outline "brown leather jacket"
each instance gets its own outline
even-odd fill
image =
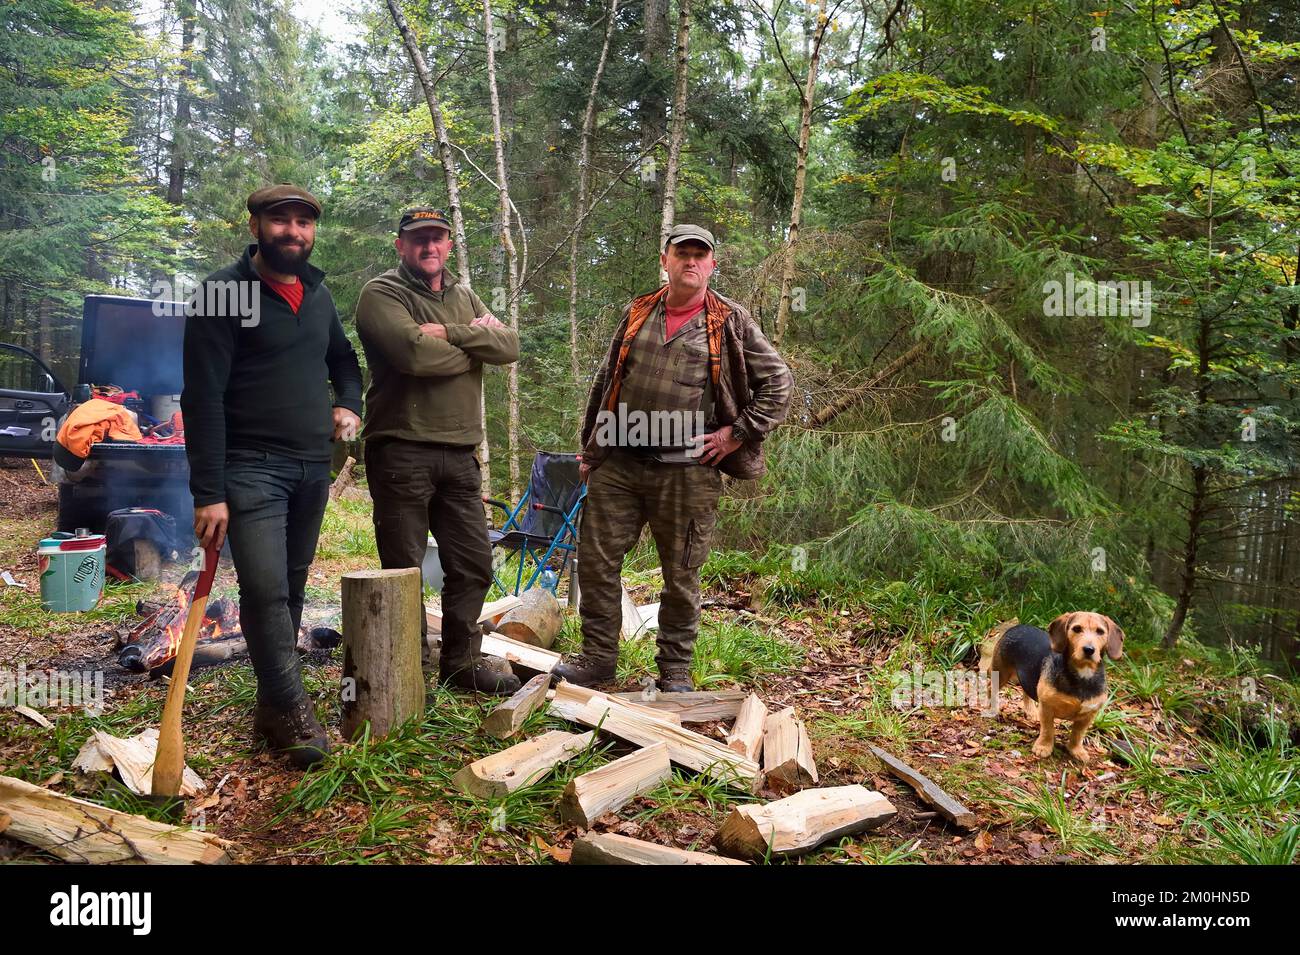
[[[793,379],[788,367],[742,305],[724,297],[731,310],[723,327],[720,381],[714,396],[714,411],[719,426],[740,426],[748,436],[743,445],[719,462],[719,470],[737,479],[756,479],[767,472],[761,442],[786,418],[792,394]],[[618,350],[626,330],[631,304],[624,308],[605,360],[595,378],[589,396],[581,436],[584,463],[595,470],[612,449],[595,441],[597,415],[608,403],[611,388],[610,371],[616,364]]]

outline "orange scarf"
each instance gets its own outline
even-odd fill
[[[643,325],[654,309],[667,295],[670,286],[665,285],[656,291],[639,297],[633,301],[630,308],[627,326],[612,373],[612,384],[607,409],[614,411],[621,387],[623,367],[633,341]],[[710,374],[711,381],[716,387],[720,378],[722,329],[731,308],[711,289],[707,289],[704,302]]]

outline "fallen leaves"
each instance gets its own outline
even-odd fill
[[[556,861],[563,864],[567,864],[570,860],[572,852],[572,848],[549,844],[540,836],[535,834],[531,837],[531,844]]]

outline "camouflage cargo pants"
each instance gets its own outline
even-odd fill
[[[690,666],[700,612],[699,570],[707,556],[716,523],[723,478],[716,468],[695,464],[666,464],[627,451],[615,450],[591,473],[581,522],[579,554],[580,600],[584,654],[595,661],[610,664],[617,659],[622,618],[620,581],[623,561],[638,540],[643,526],[649,524],[660,558],[664,582],[660,605],[657,662],[660,669]]]

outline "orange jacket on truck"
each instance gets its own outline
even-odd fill
[[[94,444],[107,438],[131,441],[140,441],[142,437],[133,413],[121,405],[102,399],[92,399],[79,405],[71,412],[58,431],[57,442],[80,459],[87,459]]]

